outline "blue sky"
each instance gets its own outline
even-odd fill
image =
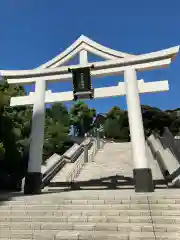
[[[180,0],[175,0],[171,1],[165,0],[153,0],[149,1],[141,0],[115,0],[111,1],[105,0],[93,0],[89,1],[81,0],[25,0],[0,0],[0,69],[31,69],[51,59],[70,45],[82,34],[104,45],[114,49],[129,53],[138,54],[159,50],[180,44],[180,32],[179,28],[180,24]],[[146,81],[169,80],[170,88],[169,92],[147,94],[141,95],[141,103],[146,104],[164,109],[171,109],[180,107],[180,99],[179,95],[180,87],[180,53],[167,70],[165,69],[148,72],[138,73],[138,79],[142,78]],[[122,109],[126,108],[126,102],[125,97],[112,98],[87,101],[90,106],[96,108],[98,112],[105,112],[113,106],[118,105]],[[93,81],[93,86],[98,87],[116,85],[119,80],[123,81],[123,78],[118,76],[101,79],[97,79]],[[51,84],[49,87],[54,91],[63,91],[71,89],[71,84],[64,83],[62,84]],[[90,60],[99,60],[93,56],[90,56]],[[32,85],[28,89],[33,89]],[[70,107],[71,101],[68,105]]]

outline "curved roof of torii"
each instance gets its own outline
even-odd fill
[[[41,64],[38,68],[42,69],[47,68],[52,68],[57,67],[62,65],[68,61],[74,56],[82,50],[87,50],[87,51],[105,59],[110,60],[122,58],[127,57],[134,56],[134,55],[118,51],[112,49],[104,46],[94,41],[83,35],[81,35],[75,42],[61,53],[55,57],[51,60],[42,65]]]
[[[82,35],[69,47],[64,51],[60,54],[51,60],[44,64],[38,67],[33,69],[23,70],[0,70],[0,74],[1,78],[6,78],[9,84],[20,83],[25,84],[42,79],[48,81],[58,81],[67,80],[71,79],[72,75],[68,72],[69,66],[64,66],[65,63],[72,59],[75,55],[79,54],[83,50],[89,52],[106,59],[106,61],[94,62],[85,64],[85,66],[91,66],[93,64],[94,67],[92,71],[92,76],[100,76],[118,74],[123,74],[125,67],[129,66],[133,66],[137,71],[151,69],[160,67],[164,67],[168,66],[171,62],[172,58],[176,56],[179,50],[179,46],[172,47],[158,51],[144,54],[136,55],[129,54],[114,50],[101,45]],[[77,68],[77,66],[84,66],[82,63],[78,65],[71,65],[71,68]]]

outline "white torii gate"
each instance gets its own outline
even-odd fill
[[[100,98],[126,95],[131,139],[133,152],[134,169],[133,171],[134,177],[135,191],[140,192],[150,192],[154,191],[151,169],[149,167],[146,151],[145,141],[140,102],[139,93],[158,92],[168,90],[168,81],[162,81],[145,83],[143,80],[137,80],[136,72],[158,68],[167,67],[171,62],[172,58],[176,56],[179,50],[179,46],[151,53],[139,55],[133,55],[113,50],[101,45],[82,35],[69,47],[63,52],[51,60],[35,69],[27,70],[0,70],[0,75],[6,79],[9,84],[20,84],[22,85],[35,83],[35,92],[31,92],[28,96],[11,97],[11,106],[33,105],[33,111],[30,148],[28,168],[28,173],[26,177],[24,193],[36,194],[40,191],[41,179],[41,167],[44,138],[45,103],[64,102],[73,100],[73,91],[57,93],[53,93],[49,90],[46,91],[47,82],[72,81],[72,73],[68,73],[68,67],[72,69],[86,67],[95,66],[90,74],[94,77],[99,77],[124,74],[125,83],[120,82],[117,86],[98,88],[94,90],[94,98]],[[92,53],[105,59],[104,61],[88,63],[88,52]],[[62,66],[67,62],[79,53],[79,64],[70,66]]]

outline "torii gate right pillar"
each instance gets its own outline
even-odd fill
[[[149,167],[148,160],[146,154],[146,149],[144,131],[142,117],[140,101],[139,95],[138,84],[136,75],[136,71],[133,67],[129,67],[124,71],[126,90],[126,98],[127,100],[128,114],[130,131],[132,146],[134,166],[133,174],[134,178],[135,191],[138,192],[153,192],[154,190],[154,186],[153,182],[151,169]]]

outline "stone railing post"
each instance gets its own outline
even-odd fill
[[[85,144],[84,147],[84,163],[88,163],[88,144]]]
[[[97,130],[97,148],[99,151],[100,147],[100,133],[98,128]]]

